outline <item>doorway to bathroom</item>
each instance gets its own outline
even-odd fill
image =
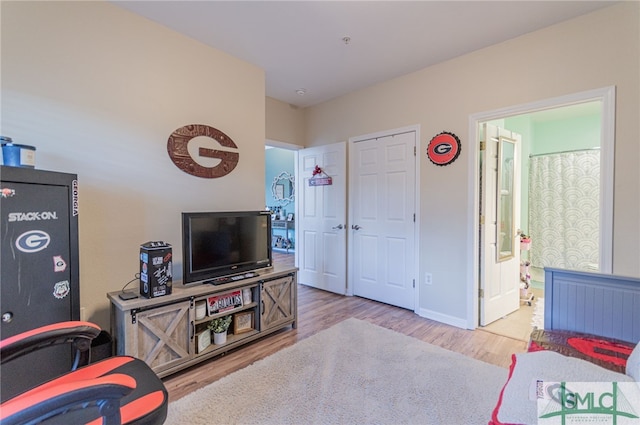
[[[520,267],[513,279],[517,281],[521,291],[521,304],[517,310],[480,329],[526,341],[534,325],[542,328],[544,319],[544,267],[550,267],[589,271],[611,272],[613,135],[613,109],[614,87],[562,98],[552,99],[538,104],[485,114],[487,119],[474,119],[474,125],[478,127],[488,123],[522,134],[520,162],[522,175],[520,187],[521,209],[518,230],[522,237]],[[476,290],[478,324],[482,323],[483,294]],[[479,270],[478,283],[484,277]]]

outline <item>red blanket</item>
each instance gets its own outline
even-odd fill
[[[626,362],[636,344],[614,339],[567,331],[549,330],[534,330],[531,335],[528,351],[533,351],[548,350],[555,351],[570,357],[574,357],[589,361],[607,369],[625,374]]]

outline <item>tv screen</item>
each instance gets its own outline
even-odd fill
[[[245,211],[243,212],[204,212],[182,213],[183,259],[183,284],[205,283],[220,277],[234,275],[272,266],[271,233],[271,217],[268,211]]]

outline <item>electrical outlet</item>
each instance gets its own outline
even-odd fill
[[[426,285],[431,285],[432,283],[432,274],[430,273],[425,273],[425,278],[424,280]]]

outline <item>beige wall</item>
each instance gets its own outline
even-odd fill
[[[626,2],[579,18],[377,85],[311,108],[307,112],[307,147],[347,140],[351,137],[416,124],[421,126],[420,157],[420,278],[427,272],[433,273],[433,285],[420,287],[420,309],[438,317],[467,320],[468,276],[472,275],[465,253],[473,237],[467,226],[467,217],[473,206],[473,193],[470,189],[469,144],[469,115],[613,85],[617,87],[613,272],[620,275],[640,276],[640,100],[640,2]],[[462,140],[462,152],[457,161],[446,167],[433,166],[426,157],[426,147],[431,137],[444,130],[457,134]]]
[[[164,240],[172,244],[175,259],[174,280],[181,280],[181,238],[180,215],[181,211],[260,209],[264,208],[264,180],[265,100],[264,73],[261,69],[180,35],[105,2],[2,2],[2,133],[17,142],[37,146],[37,168],[78,174],[80,189],[80,268],[81,304],[87,318],[108,329],[109,323],[107,292],[118,290],[138,272],[139,245],[150,240]],[[225,132],[238,146],[240,157],[239,165],[230,175],[216,179],[201,179],[182,172],[169,159],[166,148],[168,136],[177,128],[192,123],[206,124]]]
[[[81,299],[88,318],[108,327],[106,292],[120,289],[137,271],[138,244],[159,238],[174,244],[174,256],[181,258],[180,211],[218,209],[258,209],[264,207],[264,139],[310,146],[343,141],[350,137],[417,124],[421,126],[419,174],[421,193],[420,276],[431,271],[434,285],[421,288],[420,308],[454,319],[467,320],[467,278],[471,265],[463,259],[471,236],[465,224],[472,205],[469,189],[468,120],[471,114],[612,85],[617,87],[614,265],[614,273],[640,277],[640,102],[639,3],[628,2],[399,78],[302,111],[264,96],[264,71],[174,33],[105,2],[2,2],[2,132],[17,142],[37,146],[37,168],[77,173],[80,181],[80,217]],[[227,133],[240,148],[240,163],[231,175],[215,180],[197,179],[178,170],[166,155],[166,140],[173,129],[189,123],[206,123]],[[444,130],[455,132],[463,141],[462,155],[448,167],[434,167],[425,157],[428,139]],[[236,197],[240,186],[245,197]]]
[[[305,110],[281,101],[266,96],[266,138],[269,140],[283,142],[303,146],[305,138]]]

